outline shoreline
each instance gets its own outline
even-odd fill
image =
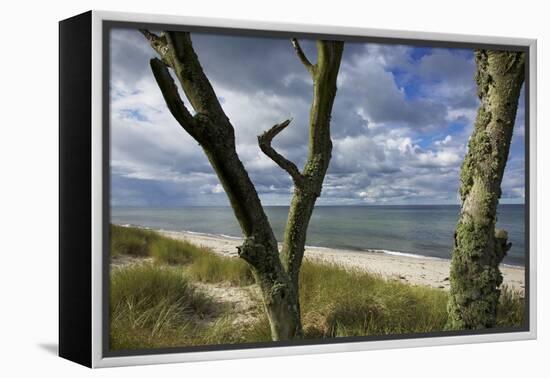
[[[304,258],[307,260],[338,265],[350,269],[355,269],[379,275],[387,279],[392,279],[415,285],[429,286],[445,290],[449,290],[449,274],[450,260],[441,258],[387,251],[359,251],[322,247],[306,246]],[[210,248],[215,252],[226,257],[237,257],[237,248],[242,242],[242,238],[231,237],[184,231],[154,230],[160,234],[174,239],[185,240],[195,244]],[[503,275],[503,285],[507,285],[511,289],[524,295],[525,270],[523,267],[501,264],[500,269]]]

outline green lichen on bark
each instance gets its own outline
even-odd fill
[[[298,285],[300,269],[304,252],[308,225],[317,199],[321,194],[323,181],[331,158],[332,144],[330,134],[330,124],[332,107],[336,93],[336,82],[343,50],[343,42],[322,40],[317,42],[318,60],[313,65],[306,56],[297,40],[293,38],[292,43],[300,59],[312,77],[313,83],[313,101],[310,109],[308,157],[301,173],[296,166],[274,150],[271,145],[272,138],[289,125],[290,120],[275,125],[269,130],[258,136],[258,142],[263,152],[282,168],[288,172],[294,183],[294,191],[290,206],[287,222],[285,229],[281,258],[283,266],[291,281],[294,297],[298,298]]]
[[[524,53],[496,51],[478,50],[476,54],[477,69],[475,78],[480,102],[473,133],[468,144],[468,150],[461,169],[460,183],[461,212],[455,235],[455,245],[452,256],[450,278],[451,284],[448,308],[449,316],[448,329],[475,329],[493,327],[496,321],[496,311],[500,294],[499,286],[502,282],[502,275],[498,267],[510,247],[505,230],[495,230],[497,215],[497,207],[501,192],[500,186],[509,151],[520,91],[524,78]]]
[[[477,114],[474,132],[469,141],[468,146],[468,151],[462,165],[460,176],[461,180],[461,184],[459,190],[461,199],[463,202],[469,193],[474,182],[474,178],[480,168],[479,161],[480,156],[486,156],[491,151],[491,143],[489,137],[486,132],[486,129],[491,120],[491,113],[487,112],[484,108],[480,107]]]
[[[297,49],[298,55],[308,69],[313,79],[313,99],[310,111],[308,156],[302,172],[303,181],[296,183],[289,211],[281,254],[283,264],[297,291],[298,287],[299,272],[304,252],[308,225],[317,199],[321,194],[324,178],[330,162],[332,149],[330,126],[332,108],[336,94],[336,82],[344,46],[344,42],[319,40],[317,43],[318,59],[315,65],[311,65],[303,53],[297,41],[293,40],[294,47]]]

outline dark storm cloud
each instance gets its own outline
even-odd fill
[[[216,83],[245,92],[262,92],[295,97],[307,96],[311,91],[311,86],[308,74],[300,62],[296,57],[290,41],[286,39],[274,39],[228,36],[215,36],[196,33],[192,35],[193,43],[202,65],[209,78]],[[302,41],[303,45],[309,47],[308,41]],[[315,56],[311,53],[311,59],[315,60]]]

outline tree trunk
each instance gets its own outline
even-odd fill
[[[321,40],[317,42],[318,59],[315,65],[310,63],[297,40],[293,38],[292,42],[298,56],[312,77],[314,90],[309,122],[309,134],[308,157],[302,173],[298,168],[275,151],[271,146],[272,138],[289,125],[290,120],[276,125],[258,138],[261,149],[281,167],[289,173],[294,182],[294,192],[289,211],[281,254],[282,263],[291,281],[292,295],[295,299],[299,315],[299,275],[303,257],[308,226],[316,200],[320,196],[325,175],[330,161],[332,146],[330,131],[330,122],[332,108],[337,89],[336,82],[344,46],[344,42]]]
[[[331,157],[332,145],[330,131],[331,112],[337,88],[336,81],[343,50],[343,42],[329,41],[321,41],[317,42],[318,60],[317,64],[311,68],[314,86],[313,100],[310,112],[309,128],[310,133],[308,157],[303,170],[302,179],[296,183],[286,226],[282,251],[282,261],[296,289],[298,285],[299,273],[303,257],[308,226],[315,205],[316,199],[320,196],[324,179]],[[298,42],[293,40],[295,47],[300,51]]]
[[[507,243],[507,233],[502,230],[495,230],[497,215],[497,207],[501,193],[501,183],[508,156],[520,91],[524,78],[525,53],[481,50],[476,52],[477,73],[476,80],[480,102],[472,136],[469,141],[467,154],[461,169],[460,195],[462,207],[455,235],[455,246],[452,256],[450,279],[451,286],[448,307],[449,318],[448,327],[452,329],[477,329],[495,326],[502,278],[499,265],[511,245]]]
[[[301,255],[299,261],[293,258],[292,270],[282,263],[279,254],[277,242],[254,186],[236,152],[234,129],[224,112],[212,87],[201,66],[193,47],[189,33],[179,32],[167,32],[157,35],[145,30],[141,30],[161,59],[151,59],[152,71],[170,112],[183,128],[200,144],[226,192],[245,239],[239,250],[239,256],[249,263],[261,291],[265,308],[270,324],[273,341],[286,340],[302,336],[297,280],[293,276],[298,274]],[[295,165],[276,152],[271,146],[271,140],[291,122],[287,121],[273,127],[258,138],[263,151],[287,171],[306,193],[315,193],[313,200],[307,200],[309,210],[294,223],[302,225],[305,218],[306,226],[300,226],[303,233],[300,237],[304,240],[311,210],[319,193],[330,155],[330,134],[328,130],[331,110],[336,88],[336,81],[342,49],[342,43],[322,41],[318,43],[319,53],[319,63],[309,68],[313,75],[316,95],[312,110],[310,154],[304,175],[300,173]],[[181,99],[168,68],[173,70],[196,113],[193,117]],[[301,55],[300,59],[308,59]]]
[[[226,192],[239,222],[245,238],[244,243],[238,248],[239,256],[250,264],[256,281],[260,287],[263,301],[270,325],[273,341],[291,339],[301,334],[301,328],[299,308],[292,284],[283,268],[279,258],[278,245],[254,187],[245,169],[237,155],[233,147],[226,151],[218,150],[212,151],[204,149]],[[253,207],[252,211],[242,211],[245,206]],[[253,218],[246,215],[253,214]]]

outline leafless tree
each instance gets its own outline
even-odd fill
[[[256,190],[236,151],[234,128],[222,108],[213,88],[203,70],[193,46],[189,33],[166,31],[158,35],[145,30],[140,30],[159,57],[150,61],[152,71],[170,112],[181,126],[200,144],[224,188],[244,236],[244,242],[239,248],[239,256],[249,263],[262,293],[263,301],[270,324],[273,341],[302,337],[299,297],[299,275],[303,257],[307,230],[316,199],[320,196],[323,182],[331,156],[330,118],[336,91],[336,82],[343,50],[343,42],[322,40],[317,41],[317,63],[311,63],[296,39],[292,39],[292,45],[313,80],[313,101],[311,106],[309,124],[309,148],[307,160],[302,171],[273,148],[271,141],[291,123],[290,119],[275,125],[258,137],[259,146],[263,152],[290,175],[294,183],[294,193],[292,198],[281,252]],[[170,71],[174,73],[195,112],[191,114],[179,95]]]

